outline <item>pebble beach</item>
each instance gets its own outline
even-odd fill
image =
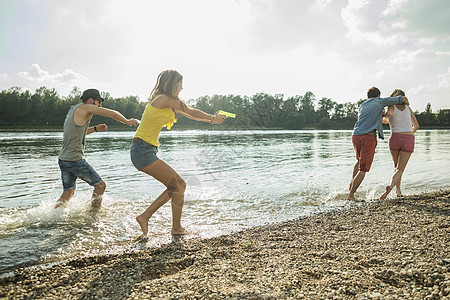
[[[119,254],[77,258],[51,266],[19,268],[9,276],[0,279],[0,298],[5,299],[450,299],[450,190],[429,193],[381,201],[368,201],[349,206],[345,208],[285,222],[261,226],[223,236],[207,239],[187,239],[174,236],[171,242],[158,248]]]

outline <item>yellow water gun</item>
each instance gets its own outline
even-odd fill
[[[222,115],[226,117],[226,118],[230,117],[231,118],[235,118],[236,116],[236,114],[228,112],[222,111],[224,110],[219,110],[218,113],[220,115]]]

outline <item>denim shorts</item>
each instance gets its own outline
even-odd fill
[[[159,148],[146,142],[141,139],[135,138],[133,141],[130,151],[131,160],[133,164],[137,170],[141,170],[151,164],[158,160],[157,153]]]
[[[98,173],[95,170],[85,159],[73,162],[71,161],[58,160],[59,165],[61,170],[61,176],[64,191],[75,190],[77,177],[86,182],[92,186],[98,185],[102,180]]]

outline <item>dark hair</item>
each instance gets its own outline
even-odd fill
[[[375,87],[371,87],[367,92],[367,95],[369,99],[371,98],[378,97],[382,94],[381,93],[379,89]]]
[[[403,91],[399,89],[395,89],[391,94],[390,96],[392,97],[399,96],[405,96],[405,95],[404,91]]]

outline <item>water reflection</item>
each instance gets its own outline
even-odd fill
[[[426,131],[425,134],[425,138],[421,141],[424,143],[427,154],[428,153],[430,152],[431,144],[431,131]]]

